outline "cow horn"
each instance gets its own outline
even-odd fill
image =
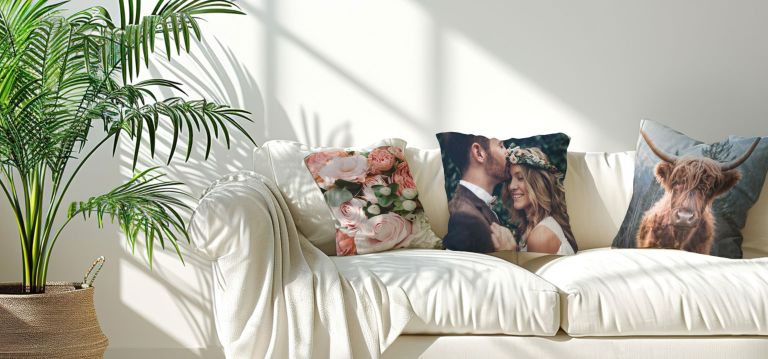
[[[759,143],[761,138],[757,138],[749,148],[743,155],[738,158],[727,163],[720,164],[720,169],[723,171],[728,171],[734,169],[740,165],[747,160]]]
[[[655,144],[651,140],[645,131],[641,129],[640,132],[642,136],[653,153],[662,160],[674,164],[677,160],[677,156],[670,155],[657,148]]]

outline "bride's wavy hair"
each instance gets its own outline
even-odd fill
[[[562,182],[555,173],[523,163],[518,163],[521,167],[524,181],[531,204],[530,219],[524,210],[515,210],[512,206],[512,197],[507,185],[503,185],[502,194],[503,203],[509,212],[520,221],[519,232],[521,236],[521,246],[525,240],[532,229],[547,216],[552,216],[562,229],[567,240],[576,253],[578,249],[569,221],[569,217],[566,209],[565,192]],[[543,151],[537,147],[517,149],[527,155],[536,157],[549,163],[549,159]]]

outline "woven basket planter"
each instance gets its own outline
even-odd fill
[[[0,358],[102,358],[107,347],[108,340],[102,331],[96,317],[93,299],[94,287],[80,289],[80,283],[55,282],[46,284],[46,292],[42,294],[20,294],[21,283],[0,283],[0,347]]]

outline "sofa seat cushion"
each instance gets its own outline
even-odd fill
[[[364,286],[372,280],[381,280],[389,290],[402,290],[410,301],[414,316],[405,329],[406,334],[499,334],[552,336],[559,330],[559,297],[556,288],[530,272],[501,259],[476,253],[421,249],[403,249],[394,251],[347,257],[332,257],[338,269],[353,287]]]
[[[685,335],[768,335],[768,259],[734,260],[676,250],[654,249],[598,249],[580,252],[577,256],[559,258],[544,265],[535,272],[558,288],[561,296],[561,327],[572,336]]]

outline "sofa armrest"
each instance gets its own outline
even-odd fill
[[[333,261],[299,233],[282,193],[271,180],[253,172],[241,172],[224,177],[213,184],[203,196],[189,225],[194,252],[212,262],[214,318],[219,339],[228,358],[378,357],[401,332],[413,315],[407,296],[400,288],[389,288],[372,272],[365,270],[356,274],[357,281],[349,281],[340,273]]]
[[[291,218],[285,218],[285,213],[279,209],[283,199],[276,198],[275,187],[267,178],[254,172],[239,172],[224,177],[211,185],[200,200],[190,223],[190,234],[193,251],[212,262],[213,280],[213,302],[216,330],[227,357],[268,357],[272,355],[283,356],[285,345],[276,345],[280,332],[289,331],[290,322],[276,321],[286,309],[276,299],[283,290],[282,276],[290,271],[290,266],[299,263],[285,263],[280,254],[284,251],[288,236],[297,236]],[[274,318],[265,317],[270,313],[274,313]]]

